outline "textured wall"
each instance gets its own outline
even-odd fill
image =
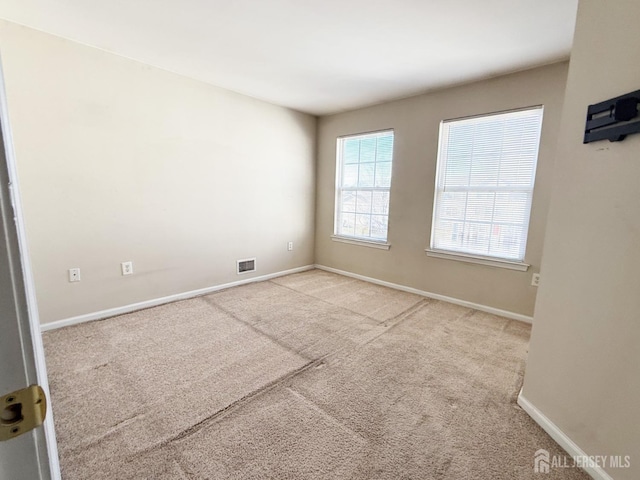
[[[236,259],[257,256],[258,276],[313,263],[316,118],[249,98],[76,43],[3,21],[0,25],[0,42],[29,242],[42,321],[47,322],[247,278],[236,275]],[[69,284],[66,271],[71,267],[82,268],[82,282]],[[121,277],[120,262],[133,260],[135,275]],[[287,251],[287,241],[294,241],[294,251]]]
[[[537,288],[531,286],[531,275],[539,270],[553,168],[558,128],[566,80],[567,62],[524,72],[326,117],[319,119],[316,230],[316,263],[435,293],[526,315],[532,315]],[[446,119],[530,106],[540,104],[545,106],[544,118],[528,245],[525,260],[532,265],[527,273],[459,262],[452,260],[427,257],[424,251],[429,246],[438,142],[439,123]],[[343,135],[378,130],[388,128],[395,129],[395,145],[388,238],[392,248],[388,251],[334,242],[329,238],[333,232],[335,193],[336,137]]]
[[[580,4],[561,127],[552,198],[544,250],[541,285],[538,297],[523,395],[589,455],[631,455],[631,469],[609,469],[610,476],[620,480],[640,478],[640,408],[640,376],[637,371],[640,360],[640,192],[640,135],[631,136],[619,143],[601,142],[582,145],[587,106],[640,88],[640,63],[631,60],[640,57],[640,32],[637,27],[640,5],[636,0],[622,0],[612,4],[595,0],[581,0]]]

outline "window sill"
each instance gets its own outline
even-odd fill
[[[520,271],[527,271],[530,265],[522,262],[506,260],[494,258],[478,256],[455,252],[451,252],[438,250],[426,249],[425,251],[428,256],[438,258],[447,259],[483,265],[491,266],[513,270]]]
[[[389,243],[372,241],[361,239],[349,237],[345,237],[334,235],[331,236],[332,241],[349,244],[356,245],[385,250],[389,250],[391,245]]]

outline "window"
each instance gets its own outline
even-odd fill
[[[391,181],[394,135],[392,130],[338,138],[337,153],[336,196],[335,227],[334,232],[337,237],[344,237],[372,242],[385,243],[387,239],[390,185]]]
[[[427,253],[449,252],[466,256],[485,257],[519,263],[524,260],[538,153],[543,106],[521,110],[463,119],[442,121],[440,131],[431,248]]]

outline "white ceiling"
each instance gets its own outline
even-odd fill
[[[317,115],[328,114],[553,62],[568,58],[571,46],[578,0],[192,0],[1,0],[0,17],[247,95]]]

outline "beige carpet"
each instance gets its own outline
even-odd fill
[[[515,403],[521,383],[530,331],[526,324],[321,271],[314,270],[103,320],[52,331],[44,335],[55,419],[64,479],[468,479],[589,478],[579,470],[563,469],[544,475],[533,473],[533,453],[542,447],[558,455],[564,453]]]

